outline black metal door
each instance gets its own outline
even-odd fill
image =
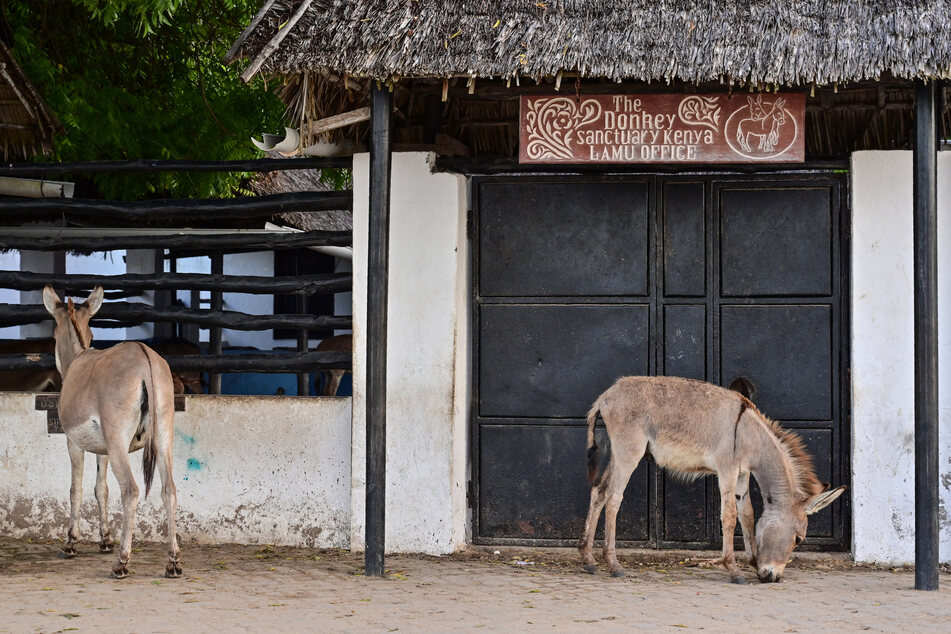
[[[573,543],[580,535],[589,499],[584,467],[585,416],[592,401],[618,377],[635,374],[679,375],[727,384],[738,375],[748,376],[758,388],[754,400],[765,413],[801,433],[814,454],[820,478],[847,483],[847,405],[843,400],[847,364],[841,291],[845,281],[841,227],[844,179],[836,175],[802,174],[782,177],[664,176],[572,177],[490,177],[473,179],[474,326],[475,332],[473,428],[474,539],[479,543]],[[618,519],[618,540],[624,544],[666,547],[711,547],[719,544],[718,498],[713,480],[686,485],[670,479],[645,459],[632,476]],[[811,520],[809,541],[814,547],[848,548],[847,501]]]

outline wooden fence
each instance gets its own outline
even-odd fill
[[[222,293],[317,295],[351,291],[353,279],[349,273],[272,277],[223,274],[223,254],[265,250],[352,246],[352,233],[335,231],[242,231],[207,229],[197,232],[184,228],[186,223],[221,224],[230,220],[264,219],[286,211],[352,210],[352,191],[317,191],[220,199],[151,200],[130,202],[101,200],[0,198],[0,250],[101,252],[122,249],[156,249],[163,259],[201,255],[211,257],[211,274],[169,272],[119,275],[47,274],[18,271],[0,271],[0,288],[35,291],[51,283],[58,292],[82,297],[99,284],[114,297],[127,297],[154,290],[156,305],[105,302],[91,325],[98,327],[127,327],[142,324],[189,324],[210,330],[207,354],[166,356],[173,372],[209,372],[211,393],[220,393],[220,374],[237,372],[298,373],[298,394],[307,394],[310,373],[331,369],[350,370],[352,360],[348,353],[310,351],[307,332],[312,329],[351,329],[351,316],[321,316],[305,314],[255,315],[223,309]],[[125,161],[0,165],[0,176],[46,177],[80,173],[118,173],[168,171],[262,171],[350,167],[350,158],[304,158],[300,159],[208,162],[166,161]],[[257,331],[276,328],[292,329],[298,332],[296,351],[233,355],[222,354],[222,329]],[[26,325],[50,319],[42,305],[0,304],[0,326]],[[51,369],[56,366],[52,354],[0,355],[0,370]],[[103,229],[102,235],[74,234],[60,227],[49,227],[47,231],[18,229],[24,222],[51,219],[82,222]],[[173,306],[171,299],[177,291],[210,291],[210,308]],[[154,235],[142,235],[140,230],[110,229],[131,223],[158,222],[163,228]]]

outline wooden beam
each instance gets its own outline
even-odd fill
[[[939,538],[939,510],[938,465],[939,459],[938,340],[937,241],[937,162],[936,81],[917,81],[916,86],[916,133],[913,157],[914,169],[913,198],[914,265],[915,425],[915,588],[919,590],[938,590]]]
[[[370,161],[368,247],[366,421],[366,478],[365,575],[382,577],[384,573],[385,529],[386,407],[387,319],[392,132],[392,95],[386,87],[375,85],[371,91],[372,114],[370,148]]]
[[[355,110],[332,116],[310,123],[307,132],[312,135],[324,133],[332,130],[366,121],[370,119],[370,107],[364,107]]]
[[[92,321],[92,325],[98,327],[119,327],[146,322],[194,323],[206,328],[214,326],[245,331],[262,330],[274,328],[347,329],[352,326],[352,318],[348,316],[280,315],[255,315],[232,311],[197,310],[174,306],[159,310],[147,305],[131,303],[105,303]],[[41,322],[52,318],[43,306],[27,305],[0,304],[0,326],[20,325]],[[109,322],[115,319],[119,324]]]
[[[164,248],[179,250],[216,250],[258,249],[262,250],[293,249],[314,246],[352,246],[352,233],[348,231],[333,232],[329,231],[311,231],[301,233],[279,232],[244,234],[229,233],[219,234],[193,234],[173,235],[96,237],[74,236],[42,238],[0,235],[0,249],[52,251],[63,250],[96,251],[127,249]]]
[[[138,159],[127,161],[100,161],[37,163],[14,163],[0,164],[0,175],[6,176],[25,177],[61,176],[67,174],[169,172],[176,171],[199,172],[258,172],[307,169],[352,168],[352,157],[301,157],[290,159],[265,159],[230,161],[193,161]]]
[[[302,353],[291,352],[215,355],[161,355],[169,364],[172,372],[200,372],[219,371],[225,373],[246,373],[250,372],[271,373],[291,373],[301,371],[313,372],[332,369],[350,370],[352,366],[352,357],[350,353],[333,351],[315,351]],[[55,355],[50,353],[41,354],[19,354],[0,355],[0,371],[43,370],[55,369]]]
[[[38,214],[53,214],[58,218],[65,216],[75,217],[102,216],[129,221],[144,222],[151,220],[214,219],[236,219],[261,218],[292,211],[302,212],[350,209],[352,205],[351,192],[329,192],[299,192],[261,196],[250,196],[225,199],[161,199],[130,202],[126,201],[107,201],[63,198],[51,199],[10,198],[0,201],[0,218],[22,221],[26,215],[35,221]]]
[[[127,274],[110,276],[78,274],[56,275],[8,271],[0,271],[0,287],[21,290],[38,290],[49,284],[68,293],[88,294],[97,284],[107,290],[117,289],[134,291],[153,290],[216,290],[254,294],[284,294],[315,295],[349,291],[352,287],[352,273],[321,274],[283,277],[250,276],[174,273],[162,274]]]

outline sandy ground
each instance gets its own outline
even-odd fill
[[[0,540],[0,632],[104,631],[109,632],[249,631],[275,627],[287,631],[563,631],[649,629],[731,631],[766,628],[779,632],[848,630],[897,631],[951,631],[951,575],[942,572],[939,592],[915,592],[913,573],[907,569],[880,569],[857,566],[842,558],[798,556],[780,584],[759,584],[747,567],[748,585],[731,585],[725,572],[695,567],[697,553],[623,551],[621,560],[629,569],[624,579],[583,573],[577,553],[569,550],[479,549],[447,557],[388,555],[385,579],[364,577],[362,553],[260,546],[202,546],[183,544],[183,579],[164,579],[164,547],[160,544],[139,545],[134,552],[128,580],[116,581],[108,576],[115,555],[98,555],[93,544],[83,543],[75,560],[58,559],[58,544]]]

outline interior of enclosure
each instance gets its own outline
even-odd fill
[[[122,340],[143,340],[167,357],[180,380],[178,388],[189,393],[299,395],[323,394],[332,388],[331,376],[341,377],[336,394],[350,394],[352,221],[349,190],[334,191],[323,176],[322,166],[349,165],[339,160],[311,161],[307,165],[269,159],[245,165],[196,164],[168,169],[210,171],[250,169],[249,185],[258,195],[221,199],[102,201],[70,197],[57,199],[10,199],[4,202],[0,287],[0,389],[58,389],[51,349],[52,324],[40,302],[40,289],[49,282],[62,295],[82,300],[96,284],[105,287],[107,303],[94,321],[94,346],[106,347]],[[86,173],[127,177],[129,172],[162,172],[162,166],[126,164],[47,165],[46,169],[80,179]],[[18,166],[44,174],[42,166]]]

